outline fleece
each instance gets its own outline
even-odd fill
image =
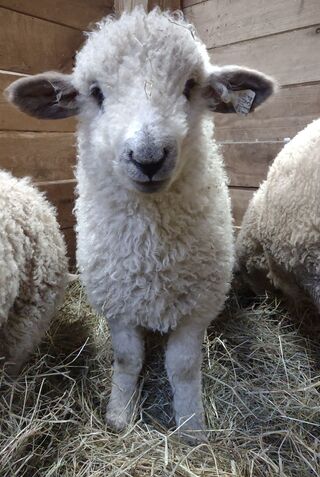
[[[56,219],[56,214],[54,209],[45,198],[31,183],[29,179],[17,179],[6,172],[0,172],[0,357],[2,361],[6,361],[7,370],[13,372],[18,371],[30,354],[39,343],[49,325],[51,319],[58,304],[62,299],[67,277],[67,264],[65,244]]]

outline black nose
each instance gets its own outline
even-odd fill
[[[168,155],[168,150],[164,147],[161,159],[156,161],[155,160],[146,162],[148,161],[139,162],[141,161],[135,159],[134,154],[132,150],[129,152],[130,163],[131,162],[144,174],[151,180],[154,175],[160,170],[166,159]]]

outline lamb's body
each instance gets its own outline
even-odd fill
[[[222,162],[212,136],[213,128],[208,117],[209,111],[234,112],[235,97],[251,89],[252,111],[273,92],[273,81],[258,72],[234,66],[214,67],[204,46],[181,15],[162,14],[158,8],[147,14],[141,8],[122,15],[117,21],[109,17],[101,22],[78,54],[73,74],[69,77],[51,73],[18,82],[9,91],[9,98],[23,110],[39,117],[63,117],[79,113],[78,142],[79,160],[77,169],[78,197],[76,206],[78,242],[77,256],[90,301],[109,321],[115,359],[112,390],[107,412],[107,422],[117,429],[124,427],[132,417],[133,398],[143,361],[143,328],[169,333],[166,355],[166,367],[174,395],[175,418],[178,426],[185,420],[187,428],[198,431],[205,428],[201,395],[201,346],[206,328],[221,310],[230,284],[233,254],[230,204]]]
[[[78,56],[74,74],[77,85],[81,89],[88,70],[88,60],[96,78],[100,77],[102,60],[108,71],[103,71],[103,81],[107,78],[111,95],[105,94],[104,106],[116,131],[102,136],[100,128],[93,130],[89,111],[84,111],[78,131],[79,145],[79,161],[77,171],[79,197],[76,204],[78,245],[77,255],[81,273],[91,304],[109,320],[115,357],[115,366],[112,391],[107,413],[107,423],[118,429],[124,427],[132,417],[133,401],[132,396],[143,361],[143,328],[170,333],[166,355],[166,367],[171,385],[177,390],[174,394],[175,417],[178,425],[187,419],[189,429],[204,429],[204,420],[201,398],[201,344],[204,332],[211,320],[215,319],[223,306],[230,284],[233,261],[233,247],[230,204],[222,161],[212,138],[213,128],[206,110],[193,108],[185,115],[180,109],[185,99],[180,93],[193,68],[200,72],[207,67],[207,54],[200,42],[194,40],[187,25],[177,18],[173,24],[170,18],[153,11],[148,17],[143,13],[137,11],[121,18],[120,22],[102,23],[101,29],[94,33]],[[122,134],[135,134],[135,128],[148,128],[147,145],[151,137],[178,137],[179,160],[175,179],[168,189],[158,194],[143,194],[132,188],[125,187],[117,163],[104,174],[105,165],[112,163],[119,150],[117,132],[127,120],[130,129]],[[118,119],[118,102],[123,95],[125,99]],[[99,51],[103,40],[110,48]],[[116,84],[112,78],[112,71],[117,71]],[[120,44],[128,54],[120,54]],[[87,160],[91,157],[96,157],[93,164]],[[165,50],[162,43],[169,37]],[[115,106],[112,94],[118,98]]]
[[[222,160],[212,137],[212,124],[204,120],[200,125],[196,142],[191,135],[185,146],[185,167],[180,176],[167,192],[158,195],[148,196],[121,189],[116,177],[111,174],[108,178],[90,180],[82,169],[81,156],[77,172],[79,197],[76,204],[78,243],[77,254],[83,281],[92,305],[109,320],[116,359],[114,381],[107,416],[108,423],[119,430],[132,418],[133,402],[132,397],[137,376],[143,364],[143,343],[139,327],[170,333],[166,358],[166,365],[169,378],[174,388],[180,385],[181,391],[175,393],[176,422],[179,426],[187,419],[187,429],[200,429],[204,428],[200,380],[201,345],[204,331],[222,309],[230,284],[233,261],[233,244],[230,203]],[[193,438],[201,440],[204,436],[198,432]],[[196,170],[192,170],[195,161],[197,165]]]
[[[0,359],[7,361],[6,367],[9,372],[14,373],[18,370],[34,349],[39,343],[48,327],[57,305],[63,296],[67,274],[67,263],[64,242],[55,217],[55,212],[53,208],[45,199],[42,194],[33,187],[27,179],[19,180],[4,172],[0,172]]]
[[[244,217],[242,226],[237,242],[237,264],[244,277],[256,292],[266,286],[271,285],[282,290],[285,294],[298,303],[302,292],[310,297],[320,312],[320,143],[320,119],[310,124],[289,142],[277,156],[268,173],[267,179],[255,194]],[[260,285],[257,290],[258,281]]]
[[[77,174],[79,193],[77,204],[78,260],[91,303],[110,320],[120,320],[124,325],[140,325],[150,329],[165,332],[176,327],[179,321],[191,317],[205,327],[220,311],[229,288],[233,258],[233,249],[230,204],[222,161],[212,137],[212,123],[204,120],[201,124],[202,134],[196,129],[197,141],[191,136],[183,150],[186,167],[167,193],[151,196],[121,189],[116,177],[112,175],[99,181],[97,177],[92,180],[82,171],[81,156]]]

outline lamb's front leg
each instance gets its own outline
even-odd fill
[[[114,365],[111,394],[107,408],[106,421],[109,426],[116,430],[120,430],[126,427],[132,419],[135,405],[135,397],[138,378],[142,367],[144,355],[144,347],[143,336],[141,328],[124,326],[121,322],[113,321],[109,325],[112,341],[114,357]]]
[[[166,353],[166,367],[168,376],[173,392],[173,402],[175,415],[176,425],[180,426],[180,434],[193,443],[200,441],[206,440],[204,413],[201,394],[201,370],[202,354],[201,350],[205,329],[189,320],[179,325],[169,336]]]

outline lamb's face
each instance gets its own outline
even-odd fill
[[[273,83],[271,79],[253,70],[232,66],[219,68],[211,65],[205,47],[195,36],[190,26],[179,17],[163,14],[157,9],[148,14],[139,8],[115,21],[108,17],[100,23],[97,30],[90,34],[86,43],[78,54],[73,74],[48,73],[18,80],[7,89],[8,98],[22,110],[39,118],[61,118],[77,114],[80,118],[78,133],[79,155],[85,172],[96,174],[100,180],[112,176],[118,185],[142,192],[153,192],[167,189],[179,175],[186,159],[186,139],[194,130],[204,112],[208,110],[224,113],[235,112],[235,91],[251,90],[251,112],[273,92]]]
[[[192,85],[205,79],[205,61],[209,64],[205,49],[195,40],[189,27],[180,20],[176,21],[156,11],[147,16],[139,9],[132,14],[123,16],[119,21],[102,23],[100,29],[91,34],[85,46],[78,55],[74,72],[74,83],[84,99],[86,105],[81,113],[80,134],[82,145],[94,160],[103,174],[115,174],[118,180],[123,186],[145,192],[153,192],[168,187],[177,176],[183,165],[184,156],[181,152],[184,140],[188,133],[193,110],[190,105]]]

